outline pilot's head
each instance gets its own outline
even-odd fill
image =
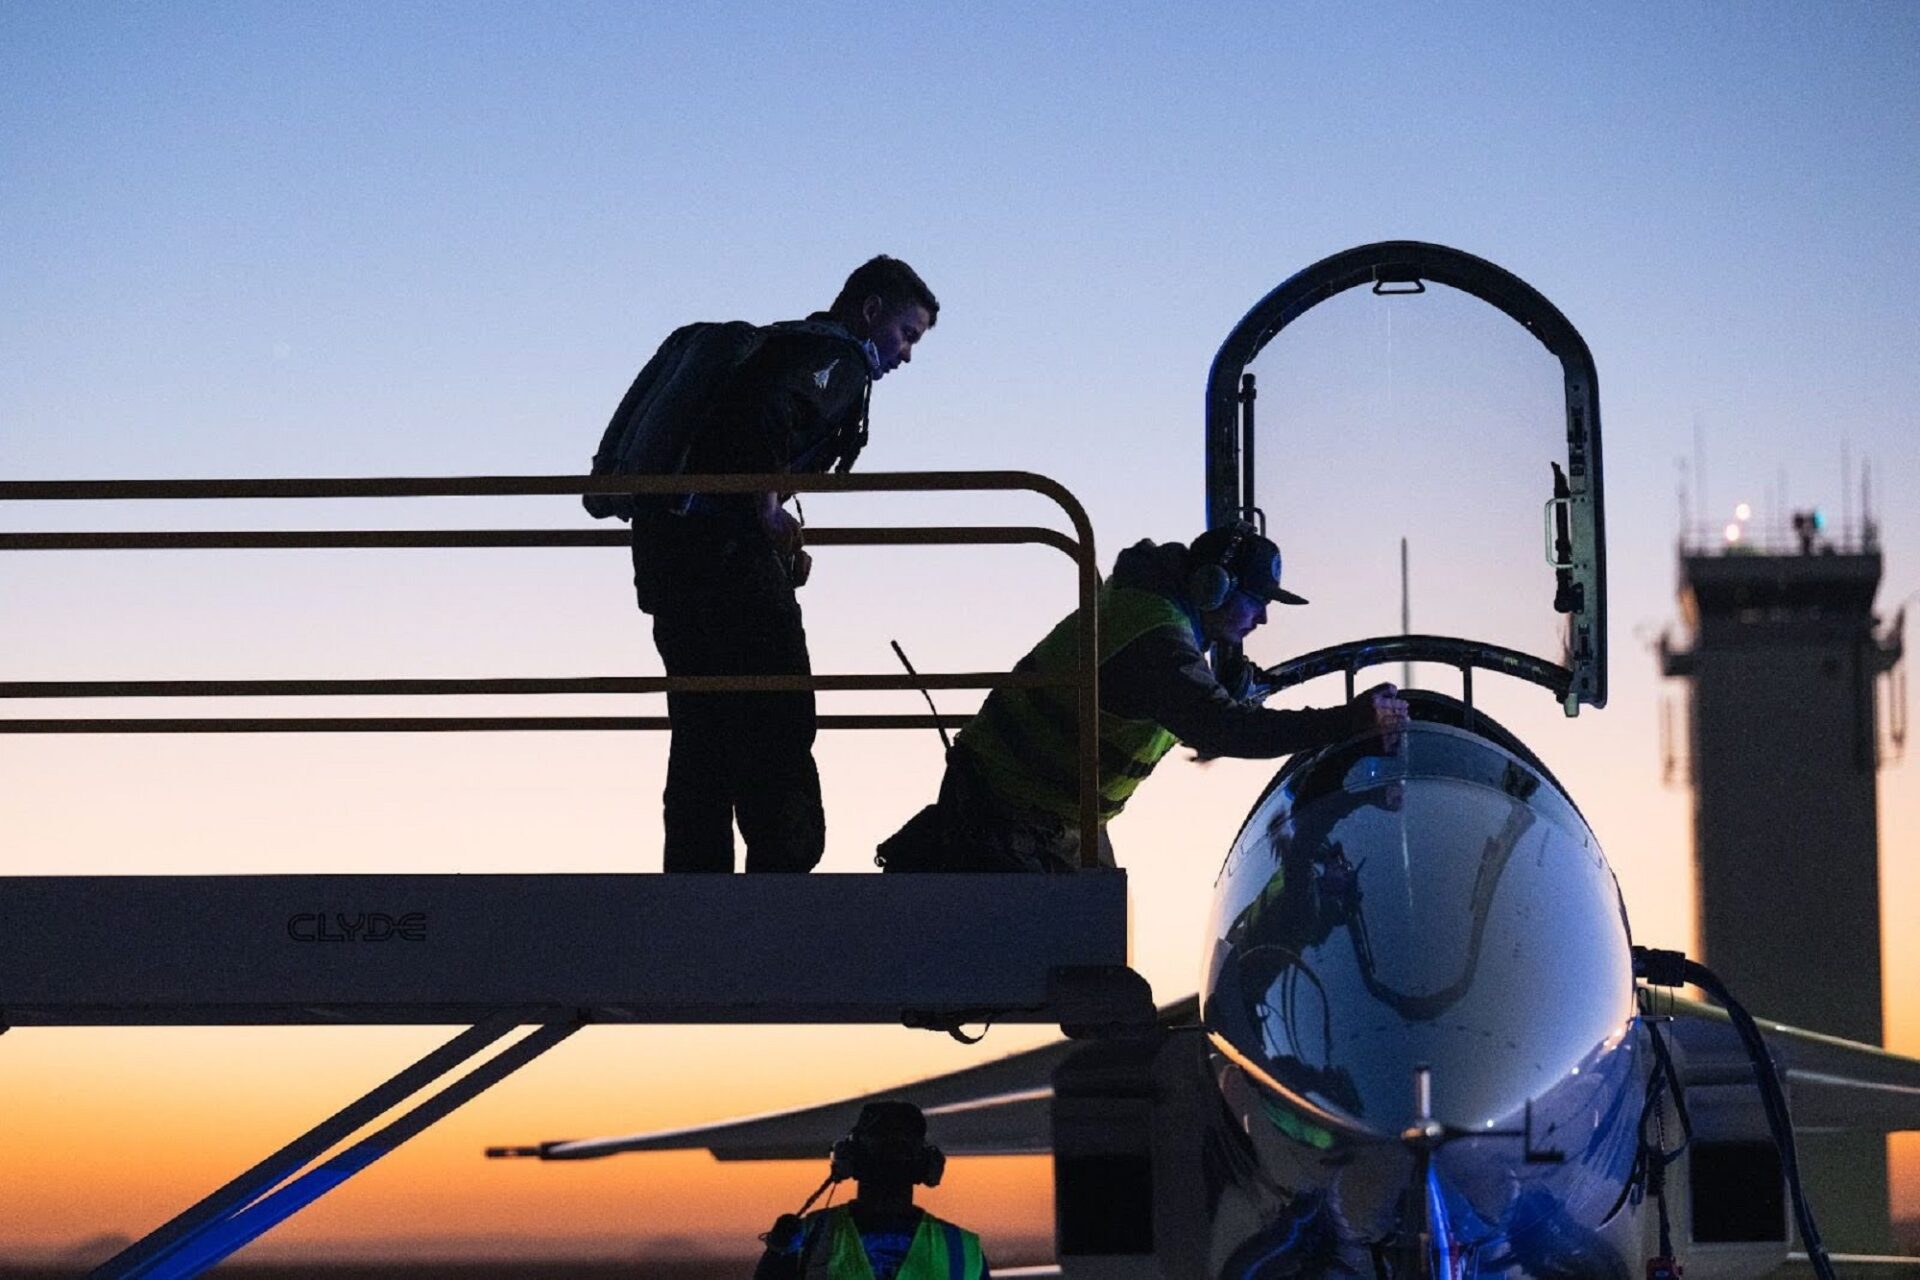
[[[915,345],[937,321],[939,302],[911,265],[882,253],[855,269],[850,275],[829,310],[831,315],[867,345],[875,377],[880,377],[903,364],[910,363]]]
[[[1196,538],[1188,550],[1188,594],[1199,614],[1204,636],[1210,642],[1238,643],[1266,620],[1268,603],[1299,605],[1308,601],[1280,586],[1282,560],[1278,546],[1246,522],[1235,522],[1213,528]]]
[[[940,1149],[926,1142],[926,1120],[918,1107],[903,1101],[883,1101],[865,1105],[849,1135],[835,1144],[832,1151],[832,1177],[853,1179],[859,1184],[861,1196],[910,1194],[912,1185],[938,1186],[944,1171],[945,1158]]]

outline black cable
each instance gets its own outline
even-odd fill
[[[920,677],[897,640],[890,640],[890,644],[911,679],[917,682],[919,689],[936,720],[935,726],[947,751],[951,751],[952,743],[943,724],[939,723],[939,713],[925,684],[918,684]]]
[[[1803,1248],[1819,1280],[1837,1280],[1818,1230],[1801,1180],[1791,1119],[1775,1065],[1754,1019],[1710,969],[1679,952],[1633,947],[1634,973],[1652,984],[1676,987],[1690,982],[1722,1004],[1750,1059],[1756,1083],[1788,1187]]]
[[[1664,1109],[1655,1090],[1653,1118],[1654,1132],[1651,1146],[1647,1146],[1649,1191],[1655,1199],[1657,1215],[1659,1257],[1672,1261],[1675,1257],[1672,1239],[1670,1215],[1667,1199],[1667,1170],[1685,1146],[1670,1153],[1665,1148],[1665,1132]],[[1642,1125],[1644,1143],[1644,1126],[1646,1117],[1643,1112]]]
[[[819,1198],[821,1194],[836,1186],[841,1179],[831,1172],[805,1201],[795,1216],[803,1218],[811,1207]],[[832,1204],[831,1196],[828,1197],[828,1208]]]
[[[1693,1128],[1685,1098],[1685,1094],[1664,1038],[1656,1024],[1649,1022],[1648,1026],[1659,1070],[1664,1077],[1682,1129],[1682,1142],[1670,1155],[1675,1159],[1692,1142]]]
[[[800,1242],[805,1230],[805,1215],[822,1194],[840,1181],[830,1170],[826,1178],[804,1202],[796,1213],[781,1215],[769,1231],[761,1234],[758,1238],[771,1249],[780,1253],[790,1252]],[[806,1256],[804,1252],[801,1256],[803,1267]],[[831,1207],[831,1195],[827,1203]],[[811,1251],[811,1241],[807,1252]]]
[[[1666,1217],[1664,1171],[1688,1149],[1693,1137],[1692,1124],[1678,1075],[1656,1021],[1648,1020],[1643,1023],[1654,1051],[1655,1063],[1647,1078],[1640,1118],[1636,1128],[1636,1150],[1633,1165],[1616,1199],[1599,1221],[1610,1222],[1630,1201],[1637,1206],[1648,1193],[1660,1197],[1658,1206],[1663,1222]],[[1679,1145],[1670,1150],[1665,1147],[1664,1099],[1670,1095],[1683,1132]],[[1671,1245],[1663,1233],[1662,1255],[1671,1258]],[[1656,1132],[1651,1136],[1647,1133],[1650,1120]]]
[[[1689,959],[1686,967],[1687,979],[1722,1003],[1747,1049],[1785,1171],[1804,1248],[1821,1280],[1836,1280],[1802,1185],[1790,1115],[1775,1067],[1758,1028],[1748,1011],[1733,997],[1720,979],[1704,966]]]

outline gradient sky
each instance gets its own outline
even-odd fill
[[[1920,591],[1920,379],[1909,248],[1920,231],[1920,10],[1909,4],[1226,6],[844,6],[9,4],[0,26],[0,475],[39,478],[558,473],[582,471],[612,404],[663,333],[690,318],[780,319],[825,305],[850,266],[881,250],[915,263],[944,305],[914,365],[878,387],[867,469],[1028,468],[1065,481],[1092,512],[1103,560],[1134,539],[1190,537],[1201,511],[1201,394],[1212,351],[1247,308],[1278,281],[1335,250],[1383,238],[1435,240],[1499,262],[1547,294],[1586,335],[1600,368],[1611,533],[1612,705],[1567,722],[1542,694],[1483,683],[1482,698],[1555,767],[1608,847],[1642,941],[1691,943],[1688,801],[1660,777],[1660,681],[1646,643],[1671,621],[1679,485],[1714,520],[1740,502],[1858,508],[1859,466],[1868,459],[1887,565],[1882,613]],[[494,734],[453,739],[13,738],[0,744],[0,872],[654,870],[660,738]],[[0,562],[0,663],[11,678],[656,673],[617,551],[13,555]],[[614,1249],[668,1234],[739,1248],[819,1176],[813,1167],[718,1168],[700,1156],[633,1157],[568,1169],[482,1163],[480,1145],[698,1122],[880,1086],[1025,1046],[1043,1033],[1001,1028],[978,1050],[906,1030],[591,1028],[271,1237],[280,1249],[497,1244]],[[444,1030],[16,1031],[0,1052],[0,1254],[147,1229],[443,1038]],[[1373,380],[1321,437],[1264,434],[1262,485],[1293,583],[1323,602],[1252,643],[1269,660],[1332,637],[1397,629],[1397,538],[1413,538],[1416,623],[1483,580],[1455,569],[1433,521],[1481,500],[1433,477],[1420,338],[1402,321],[1350,334]],[[1071,601],[1071,574],[1052,551],[825,552],[805,597],[818,671],[890,671],[892,636],[928,671],[1007,666]],[[1169,762],[1113,829],[1133,881],[1135,961],[1165,1000],[1191,990],[1211,876],[1266,766]],[[0,512],[5,528],[586,524],[568,500],[405,504],[22,506]],[[820,750],[832,831],[826,869],[852,871],[935,787],[939,750],[931,734],[830,736]],[[1880,775],[1889,1044],[1920,1054],[1920,805],[1913,754]],[[1004,1237],[1043,1235],[1050,1215],[1041,1161],[961,1162],[934,1204]],[[814,523],[1052,519],[1042,502],[842,499],[808,504]],[[1900,1143],[1896,1200],[1920,1214],[1920,1144]],[[1476,365],[1499,398],[1523,396],[1524,373]],[[1336,538],[1307,497],[1336,498],[1353,532]],[[915,710],[908,695],[828,706]]]

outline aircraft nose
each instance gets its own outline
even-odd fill
[[[1414,725],[1399,755],[1379,758],[1365,741],[1324,752],[1295,770],[1256,807],[1233,849],[1217,900],[1201,1012],[1213,1039],[1270,1087],[1366,1132],[1395,1136],[1416,1120],[1416,1074],[1429,1073],[1432,1118],[1454,1129],[1504,1128],[1529,1105],[1592,1064],[1595,1053],[1617,1042],[1634,1008],[1628,943],[1617,887],[1589,829],[1552,781],[1482,737],[1437,725]]]

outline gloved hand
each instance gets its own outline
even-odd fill
[[[802,586],[810,575],[811,558],[803,546],[803,524],[798,518],[778,504],[778,495],[768,494],[763,503],[760,515],[761,523],[778,561],[787,571],[795,588]]]
[[[1356,735],[1375,733],[1381,735],[1383,751],[1389,754],[1397,752],[1410,717],[1409,706],[1392,683],[1383,683],[1359,694],[1346,706],[1352,721],[1351,732]]]

